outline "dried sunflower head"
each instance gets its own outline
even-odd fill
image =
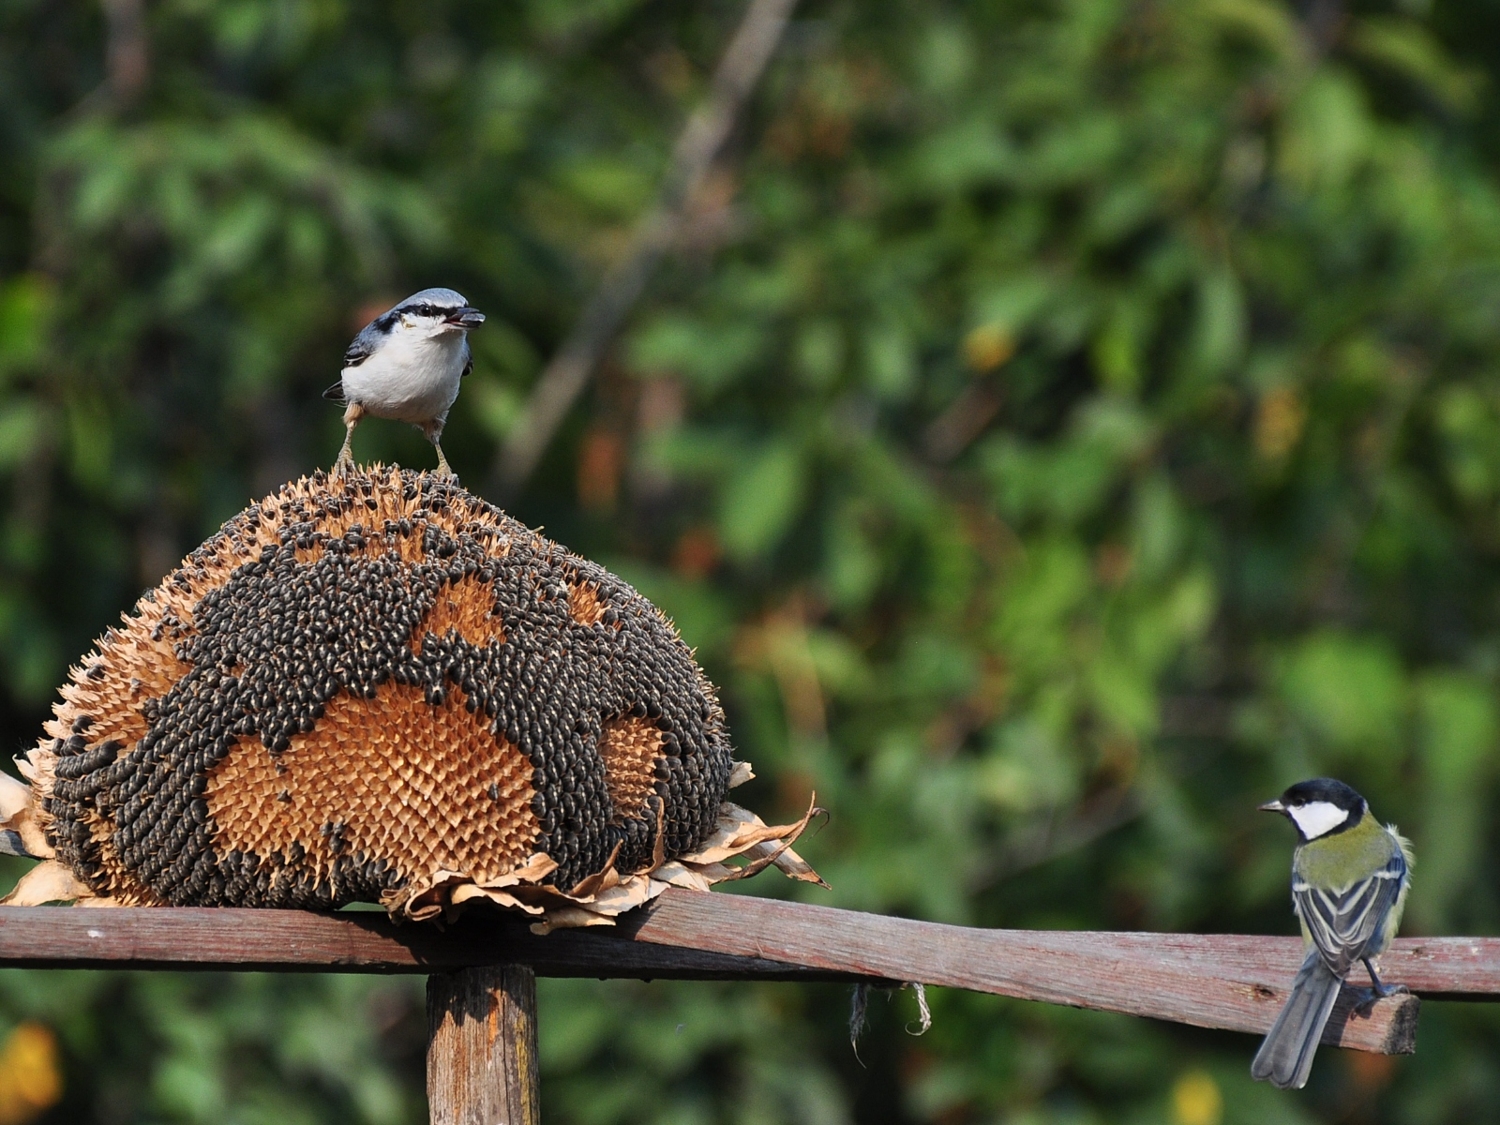
[[[14,823],[30,841],[41,837],[84,894],[130,903],[333,908],[360,899],[420,917],[478,895],[535,911],[626,909],[671,880],[706,883],[733,872],[722,860],[751,851],[803,878],[817,878],[779,844],[791,826],[768,828],[724,799],[738,777],[717,696],[666,618],[627,584],[511,519],[447,478],[377,467],[368,471],[300,479],[236,516],[160,584],[74,669],[43,740],[23,764],[37,799]]]

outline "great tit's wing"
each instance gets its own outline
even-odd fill
[[[1312,940],[1331,969],[1341,976],[1363,957],[1379,934],[1385,917],[1398,899],[1408,871],[1406,860],[1397,848],[1383,867],[1342,890],[1321,889],[1312,885],[1299,875],[1293,875],[1293,903]]]

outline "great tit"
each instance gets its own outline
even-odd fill
[[[1285,1004],[1252,1063],[1251,1076],[1283,1088],[1301,1088],[1306,1084],[1317,1047],[1343,983],[1358,961],[1364,964],[1373,986],[1368,1002],[1407,989],[1383,985],[1371,961],[1387,949],[1396,934],[1409,884],[1409,873],[1413,860],[1410,843],[1391,826],[1382,826],[1373,817],[1363,796],[1339,780],[1320,778],[1298,783],[1258,809],[1286,815],[1299,836],[1292,863],[1292,899],[1308,951]]]

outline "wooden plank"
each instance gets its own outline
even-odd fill
[[[472,968],[429,975],[427,986],[428,1043],[427,1062],[427,1089],[430,1125],[540,1125],[536,976],[529,966],[507,965]]]
[[[530,933],[527,922],[493,912],[475,911],[447,929],[434,924],[394,925],[383,912],[314,913],[301,911],[222,908],[116,908],[0,907],[0,967],[215,971],[426,973],[505,963],[530,964],[541,976],[653,979],[741,979],[848,981],[864,978],[849,974],[660,944],[636,943],[603,929],[561,931],[544,937]]]
[[[1404,984],[1415,992],[1432,999],[1443,1000],[1500,1000],[1500,939],[1490,938],[1441,937],[1398,939],[1381,960],[1382,979]]]
[[[1267,1031],[1280,1009],[1303,956],[1301,939],[1253,936],[1053,931],[981,930],[731,895],[671,894],[622,921],[621,929],[638,941],[657,942],[943,986],[1257,1034]],[[1324,1043],[1382,1053],[1414,1052],[1418,1002],[1414,996],[1394,996],[1361,1013],[1354,1010],[1362,996],[1346,988],[1324,1034]],[[1474,982],[1480,981],[1485,948],[1500,970],[1500,943],[1470,939],[1475,951],[1465,963]],[[1387,960],[1387,983],[1409,983],[1388,966],[1412,960]],[[1446,962],[1429,939],[1427,961],[1434,966]]]
[[[445,930],[429,925],[393,926],[382,914],[194,909],[114,909],[0,908],[0,966],[392,972],[429,972],[500,963],[530,964],[539,975],[643,978],[914,981],[1254,1033],[1267,1030],[1301,959],[1301,942],[1296,937],[981,930],[726,894],[671,891],[614,927],[533,936],[522,922],[476,912]],[[1404,938],[1382,959],[1385,979],[1443,999],[1488,999],[1500,994],[1500,938]],[[1327,1041],[1367,1050],[1409,1051],[1415,1007],[1399,998],[1380,1002],[1366,1017],[1339,1010]]]

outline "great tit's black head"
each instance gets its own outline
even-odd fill
[[[408,327],[438,332],[458,330],[467,331],[477,327],[485,320],[484,314],[469,305],[465,297],[453,290],[445,288],[429,288],[413,294],[388,311],[380,320],[390,319],[393,323],[398,321]]]
[[[1337,779],[1318,778],[1297,783],[1286,790],[1278,799],[1259,806],[1259,810],[1282,813],[1292,821],[1302,839],[1311,840],[1345,830],[1358,824],[1367,811],[1367,803],[1357,791]]]

